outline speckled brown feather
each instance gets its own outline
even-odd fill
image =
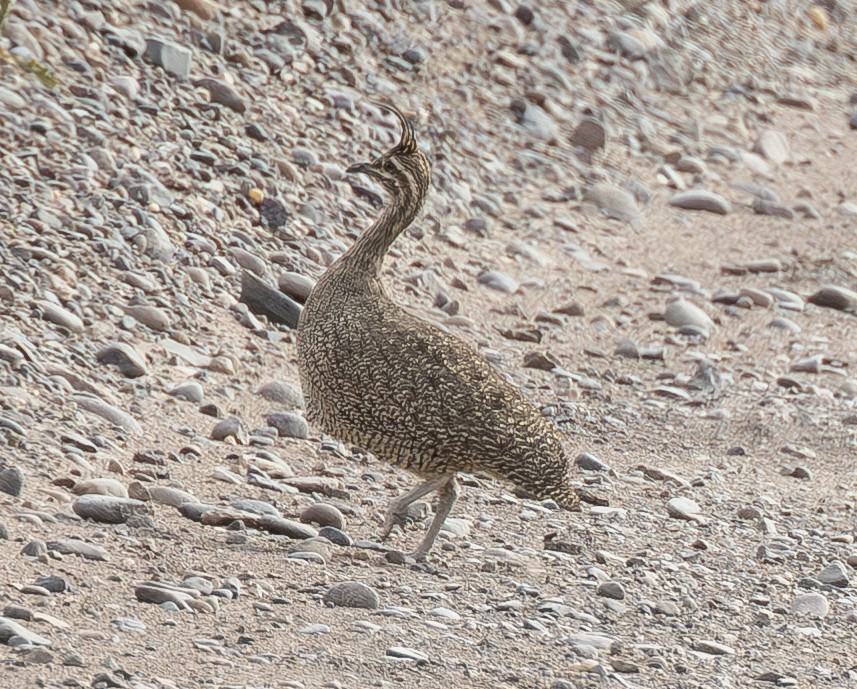
[[[400,145],[370,164],[392,198],[379,219],[323,275],[308,298],[298,327],[298,361],[309,421],[329,435],[369,451],[382,460],[407,469],[426,478],[458,471],[485,472],[543,498],[552,498],[567,509],[575,509],[580,501],[571,484],[571,469],[557,432],[519,391],[502,378],[470,345],[403,309],[387,296],[379,275],[384,256],[395,238],[410,224],[423,205],[429,187],[430,167],[407,124]],[[364,173],[367,166],[354,166]]]

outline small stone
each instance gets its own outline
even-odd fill
[[[106,549],[99,545],[88,543],[81,540],[68,538],[48,542],[45,546],[46,550],[54,551],[64,555],[66,554],[77,555],[86,559],[96,561],[109,561],[109,554]]]
[[[411,660],[416,661],[417,665],[428,663],[428,656],[421,652],[411,648],[395,646],[387,649],[386,655],[391,657]]]
[[[274,534],[287,536],[293,539],[302,539],[313,538],[318,535],[317,531],[313,528],[296,521],[280,517],[268,515],[264,515],[258,521],[256,525],[260,528]]]
[[[844,563],[837,560],[827,565],[816,577],[821,582],[839,588],[846,588],[849,584],[849,578]]]
[[[228,438],[232,438],[242,445],[247,444],[249,437],[248,433],[241,421],[234,417],[230,417],[217,422],[211,432],[211,439],[219,441],[223,441]]]
[[[714,641],[706,640],[699,640],[693,643],[692,648],[696,651],[712,655],[735,655],[735,650],[731,647]]]
[[[605,147],[607,136],[605,127],[597,118],[590,116],[584,116],[575,128],[571,136],[571,141],[572,145],[583,150],[587,153],[589,158],[594,154]]]
[[[259,515],[266,515],[281,516],[280,511],[273,505],[265,501],[252,499],[236,499],[231,504],[235,509]]]
[[[299,634],[310,635],[320,635],[329,633],[330,629],[329,625],[319,623],[315,624],[312,624],[301,627],[297,630]]]
[[[5,467],[0,468],[0,492],[5,493],[14,497],[20,496],[23,489],[25,477],[24,472],[17,466]]]
[[[795,214],[793,209],[777,201],[760,198],[753,199],[752,208],[756,214],[789,219],[793,219]]]
[[[785,135],[778,131],[774,130],[766,130],[760,136],[756,143],[755,150],[770,162],[779,165],[784,163],[789,160],[791,156],[788,141]]]
[[[616,600],[623,600],[625,597],[625,591],[622,585],[617,582],[603,582],[598,587],[597,592],[600,596]]]
[[[676,194],[670,198],[669,205],[688,210],[706,211],[721,215],[725,215],[731,212],[731,207],[727,200],[718,194],[704,190],[699,189],[695,189]]]
[[[186,78],[190,73],[192,57],[192,51],[184,46],[159,38],[150,38],[146,40],[145,58],[164,69],[168,73],[180,78]]]
[[[198,404],[200,404],[204,398],[204,391],[202,385],[195,381],[190,381],[179,385],[170,390],[168,394],[177,398]]]
[[[300,515],[300,521],[307,523],[313,523],[322,527],[329,526],[341,530],[345,528],[345,520],[344,516],[340,510],[334,506],[324,503],[315,503],[305,508]]]
[[[43,540],[33,540],[26,544],[21,550],[21,554],[30,557],[40,557],[47,553],[48,547]]]
[[[591,471],[609,471],[610,467],[590,453],[582,453],[576,457],[575,463],[578,467],[584,470]]]
[[[694,501],[688,498],[682,497],[676,497],[670,499],[667,504],[667,511],[670,517],[688,520],[696,520],[701,512],[699,505]]]
[[[35,303],[41,313],[43,319],[60,326],[73,333],[82,333],[84,330],[84,323],[79,317],[67,309],[63,307],[48,301],[40,300]]]
[[[634,230],[643,227],[643,219],[635,198],[631,192],[606,183],[599,182],[583,188],[583,196],[585,200],[598,206],[605,215],[629,224]]]
[[[288,437],[304,439],[308,437],[309,429],[306,420],[298,414],[290,412],[275,412],[268,415],[266,419],[266,423],[277,430],[279,437]]]
[[[148,509],[145,503],[134,499],[92,494],[88,494],[80,497],[73,503],[72,508],[75,513],[82,518],[99,522],[116,524],[123,523],[133,516],[147,514]]]
[[[234,87],[221,80],[209,78],[195,80],[194,85],[198,87],[205,88],[209,93],[210,98],[212,102],[222,105],[240,114],[244,113],[247,107],[244,100]]]
[[[854,312],[857,308],[857,293],[849,289],[831,285],[823,287],[807,299],[808,302],[819,306],[845,311]]]
[[[124,485],[118,480],[110,478],[94,478],[76,482],[72,488],[72,492],[76,495],[94,494],[111,496],[123,498],[128,498],[128,492]]]
[[[71,590],[70,584],[64,578],[54,575],[41,577],[36,580],[33,585],[44,589],[51,593],[63,593]]]
[[[324,602],[332,606],[369,609],[373,610],[378,608],[380,603],[379,595],[375,590],[363,583],[354,581],[336,583],[327,592],[324,597]]]
[[[283,272],[278,277],[278,286],[281,291],[301,304],[305,303],[315,284],[313,280],[301,274],[293,272]]]
[[[125,343],[113,343],[104,347],[97,352],[96,358],[99,363],[116,366],[125,377],[132,378],[142,377],[148,373],[145,361],[141,355],[130,345]]]
[[[329,526],[325,526],[319,529],[318,536],[326,539],[335,545],[343,547],[349,547],[353,545],[353,541],[350,536],[342,530]]]
[[[656,603],[653,611],[657,614],[661,614],[667,616],[671,616],[675,617],[680,615],[680,610],[677,604],[671,601],[665,600]]]
[[[217,5],[209,0],[174,0],[175,3],[184,10],[192,12],[204,20],[209,21],[217,17],[218,10]]]
[[[714,325],[713,321],[702,309],[686,299],[679,297],[668,302],[665,313],[665,320],[670,326],[681,328],[687,326],[694,326],[699,328],[706,332],[710,332]]]
[[[157,307],[146,305],[131,305],[125,307],[126,313],[142,324],[156,331],[165,331],[169,329],[171,325],[171,320],[169,314],[163,309]]]
[[[791,612],[796,615],[812,617],[820,619],[826,617],[829,611],[829,603],[827,599],[823,594],[815,592],[810,592],[797,595],[791,605]]]
[[[73,400],[83,409],[102,417],[111,423],[134,435],[142,435],[143,430],[139,423],[128,413],[96,397],[91,397],[87,395],[80,394],[74,396]]]
[[[7,643],[14,637],[18,637],[26,643],[41,646],[51,646],[51,641],[29,630],[17,622],[7,617],[0,617],[0,642]]]
[[[283,406],[290,410],[304,407],[304,399],[300,389],[290,383],[283,381],[271,381],[260,386],[256,392],[265,399],[274,402]]]
[[[519,283],[508,275],[500,271],[494,270],[486,270],[479,275],[477,279],[479,283],[497,291],[509,294],[514,294],[519,288]]]

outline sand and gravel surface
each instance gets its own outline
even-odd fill
[[[17,0],[0,34],[0,687],[158,689],[474,687],[566,689],[580,687],[857,687],[857,54],[857,10],[849,0],[535,2],[450,0],[402,1]],[[431,517],[431,505],[416,504],[409,527],[382,544],[378,535],[385,506],[417,479],[307,427],[297,374],[292,320],[312,283],[378,213],[382,190],[343,171],[395,143],[396,122],[371,102],[393,102],[413,118],[418,138],[433,162],[433,190],[426,210],[395,246],[387,263],[388,290],[402,303],[474,345],[566,432],[579,483],[605,503],[565,513],[482,476],[464,476],[465,491],[426,566],[407,558]]]

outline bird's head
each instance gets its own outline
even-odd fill
[[[430,183],[431,167],[428,159],[417,144],[413,127],[406,117],[396,108],[390,105],[378,104],[378,106],[394,114],[401,124],[402,132],[399,143],[388,151],[368,162],[353,164],[345,171],[350,174],[366,174],[381,183],[390,194],[397,197],[405,195],[412,197],[421,205],[427,193]]]

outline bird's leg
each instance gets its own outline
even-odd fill
[[[385,519],[382,535],[382,539],[386,539],[391,532],[394,526],[403,524],[409,505],[426,495],[441,488],[449,479],[449,475],[442,475],[425,481],[409,492],[395,499],[390,504]]]
[[[460,495],[461,490],[455,474],[446,477],[446,482],[440,487],[439,498],[434,517],[428,532],[413,555],[418,562],[424,561],[432,547],[443,524]]]

